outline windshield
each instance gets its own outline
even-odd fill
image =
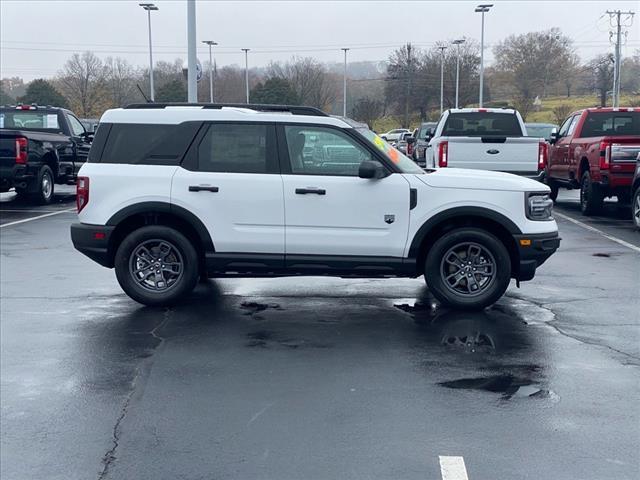
[[[521,127],[515,114],[511,113],[477,112],[465,112],[463,113],[451,113],[448,117],[443,132],[442,136],[466,136],[470,137],[479,136],[498,136],[521,137],[522,133]]]
[[[397,166],[398,166],[403,173],[424,174],[425,172],[409,158],[404,155],[398,150],[392,147],[386,141],[370,130],[366,128],[355,129],[360,133]]]
[[[57,113],[49,113],[45,111],[29,110],[5,110],[0,113],[0,128],[11,129],[17,129],[38,130],[54,132],[60,132]]]

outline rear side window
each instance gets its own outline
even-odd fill
[[[521,127],[515,114],[503,113],[481,112],[469,112],[467,113],[453,113],[448,116],[442,135],[445,136],[468,136],[472,137],[495,136],[499,136],[522,137],[522,132]]]
[[[178,165],[181,159],[194,137],[200,125],[199,122],[186,122],[178,125],[158,124],[112,124],[100,159],[101,163],[160,165]],[[94,142],[97,141],[102,129],[102,125],[98,130]]]
[[[640,112],[589,112],[586,118],[581,133],[581,137],[615,136],[622,135],[640,135]]]
[[[198,170],[208,172],[245,173],[266,173],[278,171],[274,126],[265,124],[231,124],[217,123],[210,125],[198,146]]]

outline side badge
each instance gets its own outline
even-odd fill
[[[384,215],[384,219],[385,223],[390,224],[394,222],[395,220],[395,215],[391,214],[387,215]]]

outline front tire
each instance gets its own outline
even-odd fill
[[[496,302],[505,292],[508,287],[511,275],[511,261],[506,246],[496,237],[484,229],[465,227],[448,232],[435,242],[427,256],[425,264],[425,279],[433,295],[444,305],[460,309],[482,309]]]
[[[119,246],[115,258],[115,269],[118,282],[127,295],[134,300],[145,305],[152,306],[170,305],[193,290],[199,277],[198,256],[193,244],[178,231],[166,226],[154,225],[140,228],[130,233]]]
[[[547,172],[545,180],[545,184],[551,189],[549,196],[550,199],[555,202],[557,198],[559,191],[559,185],[555,181],[550,178],[549,177]]]
[[[580,204],[582,213],[587,216],[597,214],[602,208],[604,199],[597,186],[593,184],[589,171],[585,171],[582,177],[580,192]]]

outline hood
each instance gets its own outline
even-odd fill
[[[550,191],[549,187],[537,181],[533,180],[509,173],[480,170],[452,168],[441,168],[424,175],[415,175],[424,183],[435,188],[450,188],[484,190],[513,191],[525,192],[526,191]]]

